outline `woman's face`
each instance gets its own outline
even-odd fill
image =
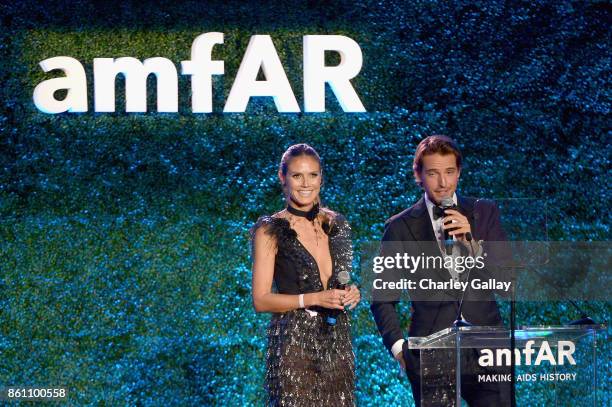
[[[285,190],[288,195],[292,205],[303,210],[308,210],[318,201],[322,180],[322,175],[320,166],[317,160],[311,156],[303,155],[291,159],[287,168],[287,172],[285,176],[279,173],[280,178],[286,189]]]

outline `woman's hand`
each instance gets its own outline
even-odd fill
[[[352,286],[346,288],[344,292],[345,295],[342,299],[342,303],[344,307],[348,306],[350,310],[354,309],[360,301],[361,298],[359,289],[354,285],[350,285]]]
[[[315,299],[315,303],[311,305],[317,305],[325,308],[334,309],[338,309],[342,310],[344,308],[342,301],[347,296],[347,291],[343,290],[335,289],[331,289],[313,293],[316,295]]]

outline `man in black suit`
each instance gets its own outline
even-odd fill
[[[381,255],[392,257],[403,252],[415,256],[422,254],[445,256],[444,231],[448,231],[447,236],[460,251],[475,258],[487,250],[486,242],[506,241],[506,236],[501,226],[498,209],[493,202],[460,196],[455,193],[461,173],[462,156],[455,142],[446,136],[430,136],[421,141],[416,150],[413,165],[413,173],[416,181],[424,191],[424,195],[416,204],[387,220],[381,246]],[[492,290],[457,290],[421,291],[411,291],[411,321],[408,336],[424,337],[452,326],[457,317],[462,317],[474,325],[491,326],[503,325]],[[421,394],[421,384],[419,352],[409,349],[401,329],[396,306],[399,300],[399,292],[379,296],[374,295],[371,307],[378,328],[386,348],[406,372],[411,384],[416,405],[420,406]],[[466,380],[461,389],[462,397],[472,406],[508,406],[507,386],[492,385]],[[412,273],[411,278],[438,281],[454,280],[458,282],[466,277],[452,268],[437,267],[433,269],[419,269]],[[493,276],[492,267],[480,268],[475,267],[470,270],[469,280],[480,278],[485,281]],[[440,209],[441,200],[451,198],[456,209]],[[460,316],[458,312],[462,295],[464,300]],[[473,363],[477,355],[471,358]]]

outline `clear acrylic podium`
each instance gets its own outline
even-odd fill
[[[501,392],[506,392],[509,406],[511,390],[514,383],[516,405],[567,406],[598,406],[598,383],[603,372],[598,371],[598,334],[607,329],[605,325],[524,327],[515,331],[514,352],[511,351],[511,331],[503,327],[471,327],[448,328],[426,337],[413,337],[409,339],[409,348],[420,350],[421,391],[421,406],[461,406],[461,384],[470,381],[474,383],[496,383]]]

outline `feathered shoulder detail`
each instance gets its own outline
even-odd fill
[[[263,226],[263,229],[266,234],[275,238],[278,243],[283,243],[293,239],[297,238],[297,233],[291,228],[288,220],[284,218],[266,215],[260,217],[250,230],[251,239],[254,239],[256,231]]]

